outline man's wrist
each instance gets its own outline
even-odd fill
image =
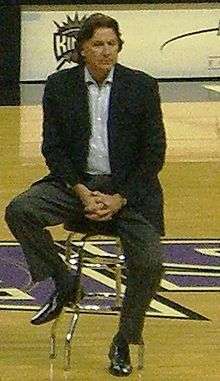
[[[118,193],[114,195],[119,199],[119,200],[121,204],[121,207],[123,207],[127,205],[127,199]]]
[[[73,188],[73,190],[78,197],[80,198],[83,203],[85,203],[87,201],[91,194],[91,192],[84,184],[78,183],[80,184],[76,184]]]

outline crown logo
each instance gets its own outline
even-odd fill
[[[54,34],[54,53],[57,61],[61,61],[57,67],[58,71],[66,62],[70,63],[73,62],[77,63],[77,53],[75,47],[75,42],[78,34],[82,25],[88,17],[84,16],[79,20],[78,12],[75,12],[75,16],[72,20],[70,16],[67,16],[67,22],[63,22],[60,26],[55,20],[54,23],[57,27],[57,31]]]

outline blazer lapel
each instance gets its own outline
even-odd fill
[[[77,112],[77,118],[79,122],[80,126],[90,129],[89,107],[88,100],[87,91],[87,87],[84,80],[84,67],[80,66],[78,68],[78,75],[75,75],[74,82],[75,89],[74,90],[74,107]]]
[[[125,95],[129,89],[126,89],[126,81],[123,75],[123,68],[120,64],[116,64],[114,74],[112,87],[110,97],[109,107],[108,130],[110,160],[113,156],[113,151],[114,143],[117,138],[120,127],[121,104],[124,100]]]
[[[115,124],[114,123],[117,117],[118,111],[119,113],[120,106],[118,102],[118,98],[119,98],[121,92],[124,91],[123,88],[124,83],[122,78],[121,71],[121,66],[118,64],[116,64],[114,74],[112,87],[110,96],[109,109],[109,117],[108,121],[109,127],[111,130],[111,126]]]

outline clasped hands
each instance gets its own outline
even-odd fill
[[[118,194],[111,195],[107,194],[104,194],[98,191],[90,191],[90,193],[87,198],[85,204],[84,202],[85,208],[84,207],[85,215],[88,219],[95,221],[106,221],[111,220],[114,214],[115,214],[121,209],[122,205],[122,199],[120,195]]]
[[[111,220],[114,215],[121,209],[124,204],[124,200],[120,194],[115,194],[111,195],[102,193],[98,191],[92,191],[87,188],[84,184],[77,184],[74,189],[76,193],[81,200],[84,207],[85,217],[91,220],[96,221],[106,221]]]

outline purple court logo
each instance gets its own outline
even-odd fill
[[[63,22],[63,25],[59,25],[55,20],[54,22],[57,27],[57,31],[54,35],[54,53],[56,58],[58,62],[61,61],[56,69],[59,70],[66,62],[70,63],[72,62],[76,62],[76,56],[77,58],[75,47],[75,42],[80,29],[82,25],[86,19],[86,16],[83,16],[80,20],[76,11],[73,21],[70,16],[67,16],[67,22]]]
[[[220,240],[163,240],[164,262],[165,273],[161,282],[160,289],[151,304],[149,311],[147,311],[147,316],[157,318],[187,319],[200,320],[209,320],[209,316],[203,316],[199,308],[199,292],[205,292],[220,291]],[[14,242],[0,242],[0,309],[9,310],[37,310],[46,299],[53,289],[54,286],[51,279],[34,285],[31,280],[22,250],[18,243]],[[82,312],[89,313],[115,314],[119,312],[114,310],[114,276],[111,268],[106,270],[85,268],[83,272],[83,282],[87,296],[92,292],[97,294],[93,297],[85,297],[82,302],[81,307]],[[110,254],[115,256],[115,245],[113,241],[88,241],[83,249],[86,251],[87,256],[102,255]],[[187,307],[187,299],[185,295],[184,299],[184,304],[178,304],[172,300],[172,293],[198,292],[198,303],[193,310]],[[56,242],[60,255],[64,255],[64,245],[62,241]],[[124,272],[122,278],[122,293],[125,289],[126,277]],[[73,242],[73,250],[77,250],[81,242]],[[103,295],[106,297],[101,299],[99,295]]]

